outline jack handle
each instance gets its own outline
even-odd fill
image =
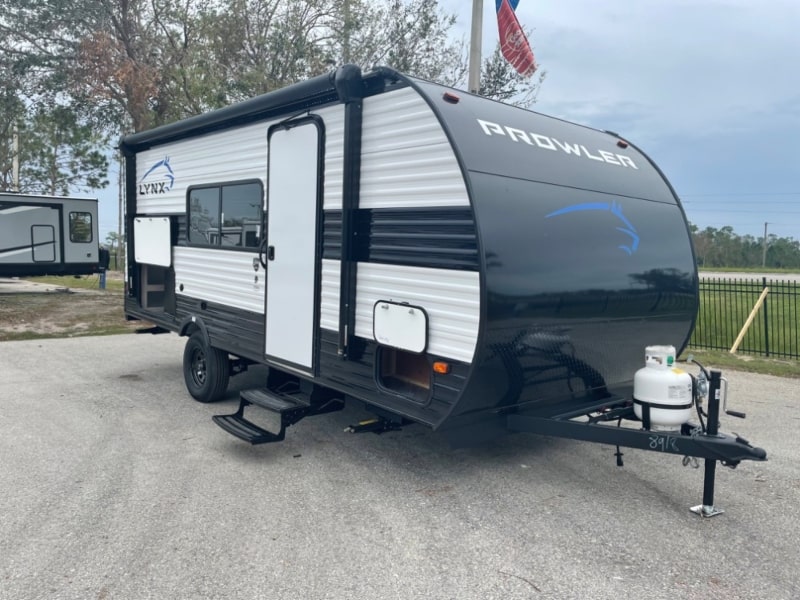
[[[725,414],[734,417],[742,419],[746,419],[746,413],[738,411],[727,409],[727,402],[728,382],[726,378],[722,377],[721,380],[722,387],[723,405],[723,410]]]

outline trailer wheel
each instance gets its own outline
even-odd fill
[[[208,403],[220,400],[224,395],[228,384],[230,373],[230,367],[227,353],[217,348],[208,346],[203,335],[197,331],[188,340],[185,347],[183,359],[183,369],[186,386],[193,398],[199,402]]]

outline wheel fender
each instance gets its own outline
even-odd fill
[[[180,336],[190,336],[197,331],[200,332],[204,340],[205,346],[210,347],[210,338],[207,327],[201,318],[193,315],[186,318],[182,321],[178,332]]]

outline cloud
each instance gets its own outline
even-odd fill
[[[800,104],[796,79],[790,74],[799,70],[795,62],[800,53],[800,39],[796,29],[800,21],[800,2],[773,0],[767,4],[739,0],[640,0],[635,3],[602,3],[586,0],[547,3],[521,1],[517,12],[523,24],[535,27],[532,38],[538,60],[548,72],[537,109],[603,128],[605,119],[619,119],[622,112],[633,130],[626,135],[649,138],[660,131],[712,136],[733,129],[752,130],[777,117],[786,105]]]

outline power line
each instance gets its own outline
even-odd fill
[[[685,204],[696,204],[700,203],[705,204],[714,204],[729,203],[729,200],[683,200],[682,202]],[[769,201],[769,205],[797,205],[800,203],[800,199],[796,200],[785,200],[779,201],[773,200]]]
[[[733,196],[780,196],[795,195],[800,196],[800,192],[738,192],[734,193],[709,193],[703,194],[681,193],[677,194],[681,197],[700,197]]]
[[[800,211],[800,203],[790,207],[778,208],[774,208],[769,204],[750,205],[738,204],[730,204],[726,206],[706,206],[688,202],[683,204],[687,209],[706,212],[710,211],[733,212],[750,212],[761,213],[766,211],[773,212],[777,212],[781,214],[792,214]]]
[[[755,220],[728,219],[716,217],[712,217],[709,219],[705,219],[695,216],[693,219],[692,215],[687,215],[687,220],[691,222],[716,223],[724,222],[725,224],[738,226],[747,228],[754,227],[758,227],[759,223]],[[775,226],[779,227],[796,229],[800,228],[800,222],[794,221],[796,222],[784,223],[780,223]]]
[[[771,210],[765,207],[750,209],[745,208],[723,209],[719,209],[709,208],[705,209],[694,207],[687,207],[687,212],[700,213],[723,212],[726,214],[743,214],[766,215],[770,214],[779,216],[792,215],[800,215],[800,211]]]

